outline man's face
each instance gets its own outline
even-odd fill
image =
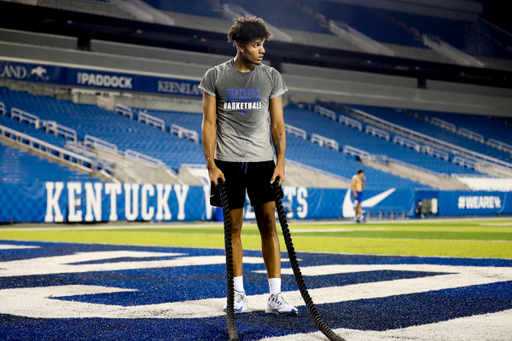
[[[361,180],[364,176],[364,172],[362,172],[358,174],[358,175]]]
[[[245,61],[255,64],[261,64],[265,50],[263,46],[266,39],[259,38],[245,44],[242,44],[240,50]]]

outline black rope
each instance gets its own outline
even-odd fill
[[[292,240],[282,202],[283,193],[280,185],[279,184],[279,177],[275,179],[273,185],[274,189],[275,201],[279,219],[284,237],[289,256],[290,261],[299,290],[303,298],[317,328],[332,341],[347,341],[335,333],[326,325],[317,310],[310,296],[303,278],[295,252]]]
[[[219,192],[223,210],[224,222],[224,231],[226,263],[227,300],[226,316],[228,332],[230,341],[239,341],[239,339],[234,319],[234,300],[233,259],[231,233],[231,224],[229,212],[229,208],[227,196],[223,181],[219,177],[217,187]]]

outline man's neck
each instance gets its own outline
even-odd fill
[[[237,69],[241,72],[247,72],[251,71],[254,67],[254,64],[249,62],[248,64],[246,61],[243,60],[243,59],[238,53],[234,59],[234,64]]]

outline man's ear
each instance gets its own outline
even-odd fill
[[[238,43],[237,45],[240,52],[244,52],[245,46],[246,45],[242,43]]]

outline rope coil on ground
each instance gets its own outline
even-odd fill
[[[279,178],[276,178],[273,184],[274,189],[275,201],[279,219],[289,256],[290,261],[299,290],[303,298],[315,324],[320,331],[331,341],[347,341],[335,333],[324,322],[317,310],[308,291],[301,272],[295,252],[284,209],[282,203],[282,199],[283,195],[281,187],[279,184]]]
[[[239,341],[239,339],[234,319],[234,300],[233,259],[231,233],[231,224],[229,212],[229,208],[227,196],[223,181],[219,177],[217,186],[218,188],[223,210],[224,226],[226,265],[227,300],[226,316],[228,332],[230,341]]]

